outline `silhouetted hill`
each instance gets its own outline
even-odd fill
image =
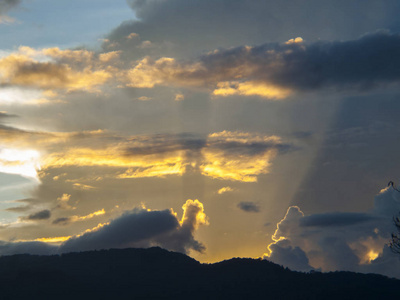
[[[384,299],[389,296],[393,300],[400,291],[400,281],[375,274],[361,274],[348,272],[316,273],[309,274],[294,272],[264,260],[236,258],[213,264],[202,264],[183,254],[171,252],[158,248],[148,249],[116,249],[49,256],[19,255],[0,257],[0,299],[161,299],[303,299]]]

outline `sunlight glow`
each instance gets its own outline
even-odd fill
[[[0,150],[0,172],[11,174],[15,174],[20,175],[26,177],[33,178],[39,181],[37,170],[40,170],[40,166],[39,162],[40,156],[39,152],[35,150],[24,150],[4,148]]]
[[[38,238],[33,241],[35,241],[49,243],[60,243],[68,240],[71,236],[61,236],[63,237],[58,237],[42,238]]]
[[[370,263],[377,258],[378,258],[379,254],[379,252],[376,252],[372,250],[370,251],[369,251],[367,255],[368,255],[368,262]]]

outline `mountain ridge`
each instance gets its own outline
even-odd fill
[[[23,254],[0,257],[0,299],[46,299],[50,298],[65,299],[180,299],[189,297],[193,299],[220,299],[224,298],[237,299],[338,299],[379,299],[392,296],[400,291],[400,280],[388,278],[382,275],[354,273],[350,272],[310,273],[295,272],[266,260],[246,258],[234,258],[211,264],[203,264],[184,254],[165,250],[158,247],[144,249],[117,249],[90,251],[47,256]]]

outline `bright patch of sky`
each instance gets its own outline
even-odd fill
[[[61,48],[76,47],[83,45],[93,45],[99,39],[103,38],[104,34],[110,31],[121,23],[121,20],[128,20],[134,18],[134,14],[131,9],[124,0],[112,1],[108,0],[32,0],[25,1],[18,7],[8,13],[8,16],[15,20],[10,24],[0,24],[0,36],[1,34],[0,47],[2,50],[14,48],[23,45],[27,45],[33,47],[51,47],[56,46]]]

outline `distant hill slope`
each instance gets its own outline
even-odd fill
[[[171,252],[158,248],[148,249],[117,249],[65,254],[58,256],[17,255],[0,257],[0,299],[205,299],[378,299],[396,299],[400,292],[400,281],[379,275],[344,272],[306,274],[294,272],[264,260],[236,258],[213,264],[202,264],[183,254]]]

